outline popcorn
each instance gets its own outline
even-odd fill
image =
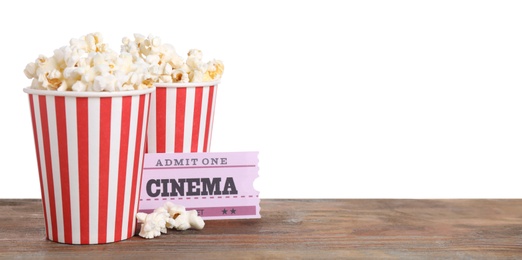
[[[138,223],[142,223],[139,235],[140,236],[148,239],[160,236],[162,233],[166,233],[167,231],[165,226],[168,220],[168,213],[164,212],[158,212],[154,211],[154,212],[150,214],[142,213],[137,213]]]
[[[212,81],[220,79],[222,74],[223,74],[224,69],[224,65],[222,61],[218,60],[213,60],[208,62],[207,66],[207,70],[204,75],[203,81]]]
[[[186,211],[186,209],[185,207],[181,205],[177,205],[170,202],[166,202],[163,207],[166,209],[170,216],[174,218],[174,220],[177,216],[178,215]]]
[[[146,37],[140,34],[134,34],[134,42],[125,36],[122,41],[121,52],[128,52],[132,55],[134,62],[145,62],[149,67],[150,79],[157,83],[176,83],[199,82],[219,80],[223,74],[224,68],[223,62],[216,60],[207,62],[203,62],[203,55],[200,49],[191,49],[187,54],[188,56],[185,62],[176,52],[172,45],[162,43],[161,39],[152,35]]]
[[[184,83],[189,82],[189,77],[187,73],[184,70],[180,69],[175,69],[177,70],[173,70],[171,75],[172,79],[172,82],[177,83]]]
[[[35,61],[28,63],[23,72],[27,78],[32,79],[31,88],[59,91],[124,91],[144,89],[152,87],[156,83],[179,83],[213,81],[221,79],[224,69],[223,61],[215,60],[204,63],[202,51],[195,49],[188,50],[186,62],[178,55],[172,45],[163,43],[160,38],[152,35],[146,37],[140,34],[134,34],[134,41],[124,36],[119,54],[109,48],[100,33],[91,33],[69,41],[69,45],[54,50],[54,55],[50,57],[40,55]]]
[[[177,230],[186,230],[191,228],[199,230],[203,229],[205,225],[204,221],[198,214],[196,210],[186,211],[185,207],[180,205],[176,205],[170,202],[166,202],[163,206],[156,209],[150,214],[139,212],[136,217],[141,226],[139,236],[149,239],[160,236],[163,233],[167,233],[167,228],[171,229],[175,228]]]
[[[191,210],[187,212],[189,224],[189,228],[193,228],[199,230],[203,229],[205,225],[205,224],[202,218],[198,216],[198,214],[196,210]]]
[[[48,58],[41,54],[34,62],[28,64],[24,72],[27,77],[33,79],[32,88],[62,91],[115,91],[114,74],[118,69],[115,65],[118,58],[118,54],[110,50],[103,40],[100,33],[93,33],[81,37],[78,39],[72,39],[69,46],[64,46],[54,51],[54,55]]]
[[[28,64],[27,64],[25,69],[24,70],[24,74],[25,74],[27,78],[34,78],[36,74],[37,65],[33,62],[32,62]]]

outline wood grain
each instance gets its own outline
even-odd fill
[[[337,259],[341,258],[374,259],[522,259],[522,200],[491,200],[487,199],[453,200],[375,199],[287,200],[261,200],[261,219],[239,220],[208,220],[203,230],[171,231],[157,238],[148,240],[136,236],[125,241],[101,245],[68,245],[52,242],[45,239],[44,219],[40,200],[1,199],[0,207],[0,258],[4,259],[67,259],[78,258],[101,259],[250,259]]]

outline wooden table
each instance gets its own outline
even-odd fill
[[[432,200],[384,199],[281,200],[261,200],[261,219],[239,220],[207,220],[204,230],[171,231],[157,238],[147,240],[137,236],[127,240],[105,245],[65,245],[46,240],[41,200],[0,199],[0,258],[13,259],[41,258],[48,259],[66,258],[113,259],[251,259],[267,258],[272,259],[314,259],[337,258],[378,259],[386,258],[405,259],[516,259],[522,259],[522,200]]]

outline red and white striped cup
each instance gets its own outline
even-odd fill
[[[40,90],[25,88],[24,92],[28,93],[30,106],[41,188],[47,238],[53,241],[70,244],[100,244],[114,242],[130,238],[135,234],[136,221],[135,217],[138,208],[150,97],[154,89],[117,92],[69,92]]]
[[[149,122],[148,126],[147,149],[146,153],[174,153],[205,152],[209,151],[212,129],[217,90],[219,81],[212,82],[190,83],[160,83],[156,84],[156,91],[152,95]]]

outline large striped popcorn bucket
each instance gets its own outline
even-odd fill
[[[216,100],[217,88],[219,81],[212,82],[190,83],[156,83],[156,92],[152,94],[151,101],[151,107],[148,127],[147,148],[147,153],[176,153],[205,152],[209,152],[214,113]]]
[[[25,88],[24,92],[28,94],[30,106],[41,189],[47,239],[57,242],[71,244],[103,244],[127,239],[135,235],[135,230],[143,163],[150,97],[155,88],[143,90],[115,92],[71,92],[40,90]]]

